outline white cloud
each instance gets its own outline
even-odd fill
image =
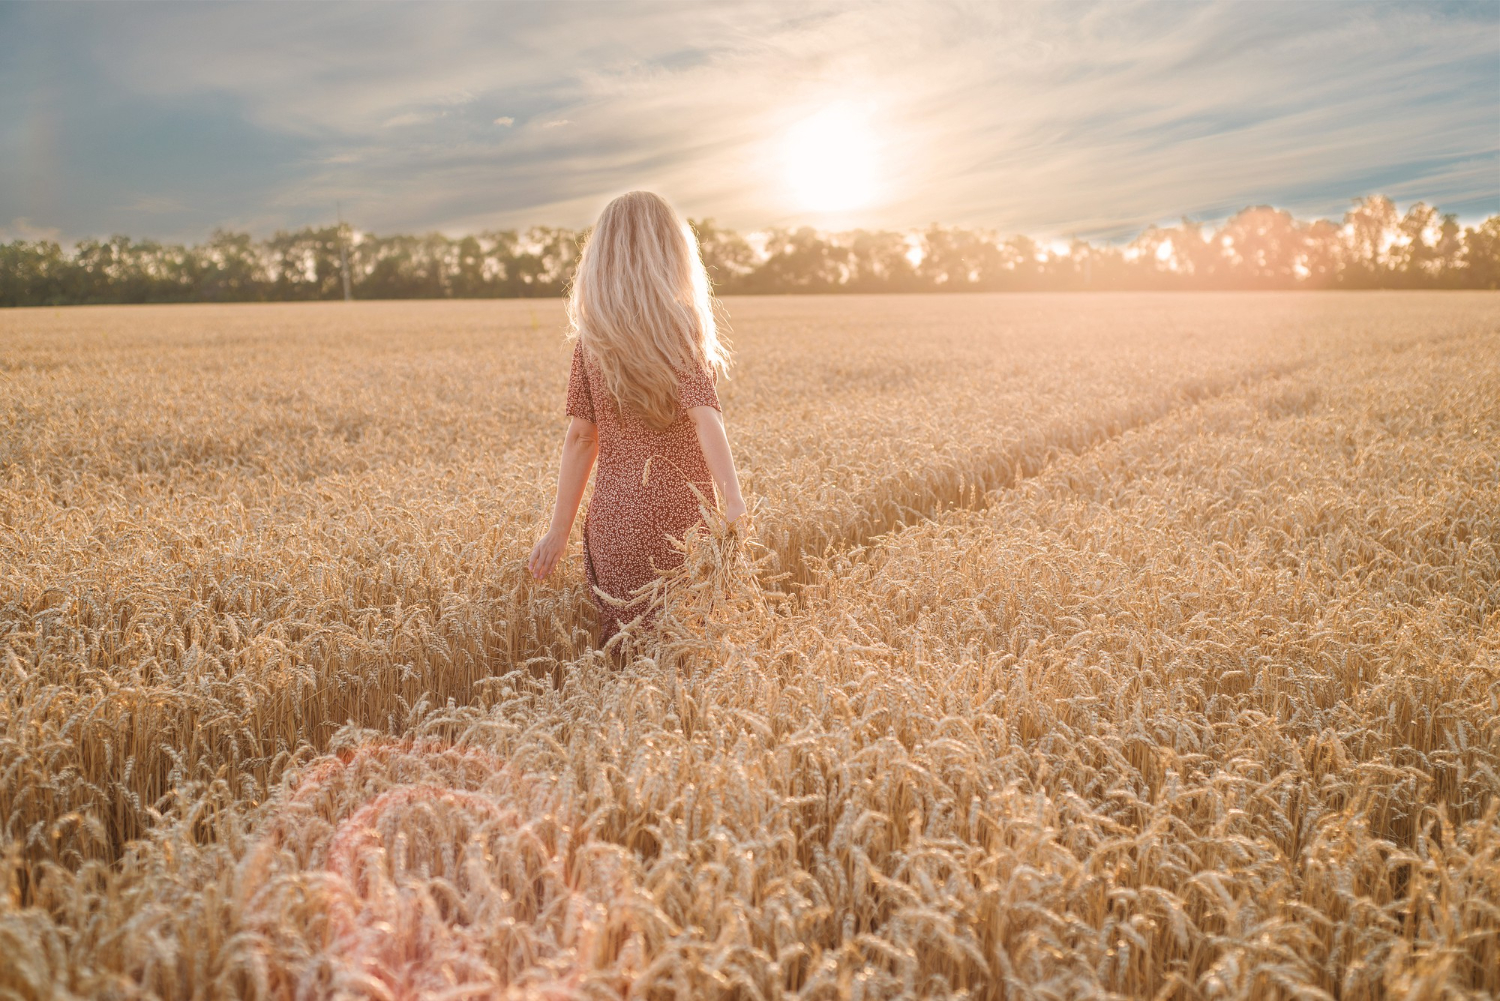
[[[84,59],[122,91],[167,101],[208,92],[230,95],[255,127],[295,135],[320,153],[289,167],[274,201],[284,225],[299,225],[342,197],[347,215],[376,230],[586,223],[611,194],[643,185],[660,189],[688,213],[746,229],[804,219],[782,177],[779,144],[794,124],[832,103],[856,98],[873,108],[881,196],[855,223],[904,227],[935,221],[984,225],[1048,237],[1111,231],[1268,201],[1303,211],[1333,211],[1346,198],[1381,188],[1438,203],[1499,203],[1500,42],[1492,9],[1355,5],[1158,4],[1123,2],[1087,6],[919,5],[614,4],[588,8],[538,4],[267,8],[258,6],[90,8],[86,17],[63,8]],[[538,125],[497,136],[518,121]]]

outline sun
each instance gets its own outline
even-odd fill
[[[786,135],[783,149],[786,178],[801,210],[821,213],[840,212],[864,207],[872,201],[876,192],[877,147],[865,113],[846,101],[829,105],[794,125]]]

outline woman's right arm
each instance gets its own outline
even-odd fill
[[[548,576],[562,556],[598,451],[597,425],[580,417],[573,417],[566,433],[561,458],[557,493],[550,528],[533,549],[527,566],[537,580]]]
[[[719,410],[711,406],[693,406],[687,411],[694,422],[698,439],[707,465],[724,503],[724,515],[726,522],[732,524],[746,513],[746,505],[742,496],[726,433]]]

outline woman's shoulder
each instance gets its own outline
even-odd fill
[[[685,410],[700,406],[710,406],[716,409],[720,408],[717,390],[718,374],[715,367],[695,358],[687,368],[679,370],[678,375],[681,407]]]

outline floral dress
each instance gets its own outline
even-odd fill
[[[638,599],[629,607],[617,607],[599,597],[598,590],[615,599],[630,600],[633,591],[652,580],[658,572],[680,565],[683,556],[668,543],[701,521],[700,502],[689,484],[712,504],[712,479],[687,409],[698,406],[720,407],[713,375],[705,368],[679,373],[679,411],[677,419],[664,430],[655,430],[634,413],[622,412],[604,384],[601,373],[580,344],[575,341],[565,413],[596,424],[599,450],[593,492],[584,521],[585,572],[599,613],[599,642],[607,642],[621,626],[646,610]]]

